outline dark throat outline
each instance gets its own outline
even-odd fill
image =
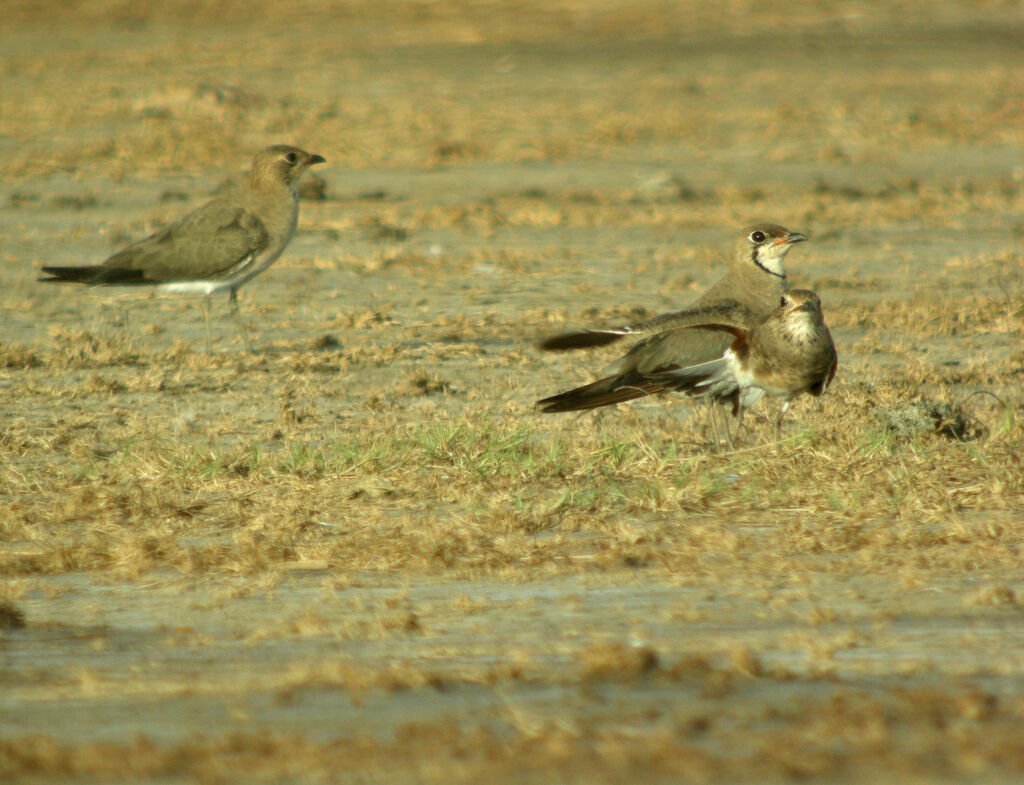
[[[786,279],[786,273],[777,273],[767,268],[760,261],[756,249],[752,255],[752,260],[755,266],[767,273],[775,277],[778,277],[784,280]]]

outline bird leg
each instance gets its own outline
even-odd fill
[[[734,433],[736,438],[738,438],[742,426],[745,409],[742,403],[742,399],[740,396],[734,404],[733,412],[735,423],[735,428]],[[729,443],[731,449],[733,446],[733,440],[730,436]],[[728,418],[726,414],[726,421],[727,433],[728,431]]]
[[[742,395],[738,392],[728,398],[721,401],[714,405],[716,412],[720,412],[725,435],[726,443],[731,451],[735,448],[734,437],[738,437],[742,426],[743,415],[745,410],[742,403],[743,399]],[[731,429],[729,417],[730,413],[735,421],[735,429]],[[731,412],[726,410],[727,405],[731,406]]]
[[[728,416],[719,404],[715,401],[709,399],[711,428],[715,446],[717,447],[721,440],[721,436],[719,432],[719,417],[721,416],[724,421],[720,423],[724,431],[725,441],[729,449],[733,450],[733,442],[728,421]]]
[[[254,349],[249,336],[247,327],[241,315],[237,295],[237,290],[232,286],[229,296],[229,302],[233,307],[233,313],[242,333],[243,338],[247,348],[250,353],[255,353]]]
[[[789,406],[789,401],[784,401],[781,406],[779,413],[775,420],[774,427],[774,439],[776,442],[780,442],[780,436],[781,432],[780,428],[782,420]]]
[[[706,400],[708,408],[708,422],[710,426],[710,435],[715,448],[717,448],[720,440],[718,430],[718,415],[716,403],[712,399],[708,398]]]
[[[206,349],[208,354],[212,354],[212,347],[210,323],[210,315],[211,307],[210,294],[206,294],[204,302],[205,331],[206,339]]]
[[[727,446],[731,452],[734,448],[734,440],[732,431],[730,427],[729,418],[729,412],[725,409],[724,405],[719,405],[715,407],[717,408],[721,416]],[[738,435],[738,427],[735,434]]]
[[[735,433],[737,437],[742,426],[745,409],[741,403],[738,400],[734,408],[734,412],[736,423]]]

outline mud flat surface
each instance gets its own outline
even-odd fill
[[[202,6],[175,1],[152,13],[114,2],[12,6],[0,55],[0,311],[0,780],[7,782],[1008,782],[1024,777],[1024,393],[1024,61],[1020,9],[1014,4],[792,3],[783,14],[754,3],[495,3],[375,3]],[[617,357],[615,349],[552,357],[535,351],[536,338],[576,326],[625,322],[685,305],[716,279],[736,229],[753,219],[775,220],[812,237],[786,258],[792,285],[818,290],[840,354],[840,373],[825,399],[796,403],[777,446],[770,439],[775,403],[761,403],[731,453],[712,444],[702,408],[682,399],[651,399],[583,416],[538,416],[534,400],[593,378]],[[213,353],[207,353],[199,298],[37,284],[42,264],[93,264],[204,200],[261,146],[289,141],[328,158],[302,202],[298,234],[281,260],[240,294],[259,352],[249,355],[223,301],[213,302]]]

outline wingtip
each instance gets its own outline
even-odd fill
[[[84,283],[88,281],[95,269],[91,267],[73,267],[51,266],[43,266],[40,270],[37,278],[37,282],[61,282]]]
[[[543,351],[567,351],[580,349],[601,347],[612,343],[623,337],[624,333],[607,331],[590,330],[561,334],[544,339],[537,344],[538,348]]]

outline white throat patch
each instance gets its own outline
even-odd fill
[[[770,272],[781,277],[785,276],[783,260],[790,247],[789,243],[781,246],[767,246],[756,251],[756,256],[758,264]]]

